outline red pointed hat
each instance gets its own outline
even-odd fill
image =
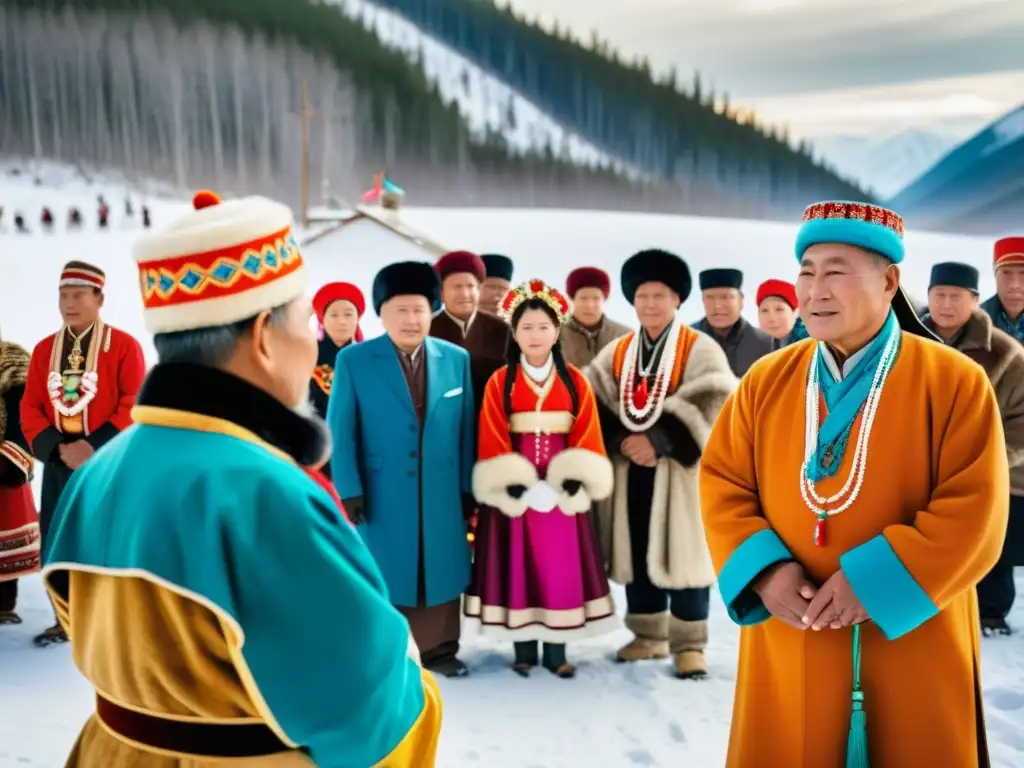
[[[322,335],[324,317],[329,306],[336,301],[341,300],[349,301],[356,309],[358,317],[361,319],[365,311],[365,299],[360,289],[355,284],[344,282],[334,282],[323,285],[313,297],[313,306]],[[360,342],[364,339],[361,327],[357,324],[353,338],[355,342]]]
[[[338,300],[346,300],[354,305],[360,318],[365,314],[365,298],[362,292],[356,285],[346,282],[332,282],[321,287],[313,297],[313,307],[318,319],[322,324],[324,316],[329,305]]]
[[[1001,266],[1009,264],[1019,264],[1024,263],[1024,237],[1018,236],[1001,238],[995,243],[994,252],[994,268],[997,269]]]
[[[765,298],[772,297],[776,297],[782,299],[794,310],[798,308],[798,302],[794,285],[788,282],[777,279],[769,279],[760,284],[757,291],[756,298],[756,305],[759,306]]]
[[[568,276],[566,286],[566,292],[571,299],[581,288],[595,288],[601,291],[606,299],[610,297],[611,287],[611,280],[607,272],[595,267],[581,267],[572,271]]]

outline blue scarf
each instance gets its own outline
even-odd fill
[[[870,343],[865,353],[847,376],[838,381],[832,376],[820,346],[818,351],[817,379],[827,407],[827,414],[819,430],[817,450],[805,468],[809,480],[815,483],[825,477],[834,476],[841,465],[853,426],[868,397],[872,382],[886,346],[893,334],[899,335],[900,329],[895,313],[891,310],[880,332]]]
[[[804,322],[801,317],[798,316],[790,333],[786,341],[787,345],[804,339],[810,337]]]
[[[1024,313],[1019,317],[1016,322],[1010,319],[1007,313],[1000,304],[998,309],[997,324],[998,328],[1012,336],[1019,342],[1024,343]]]

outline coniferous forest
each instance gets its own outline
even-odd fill
[[[609,43],[592,32],[582,36],[558,27],[549,31],[491,0],[371,0],[374,4],[398,12],[487,71],[494,73],[572,130],[618,157],[664,179],[699,178],[744,195],[781,200],[804,199],[809,191],[819,198],[863,196],[862,191],[813,159],[808,143],[792,147],[784,128],[758,125],[755,117],[730,105],[727,93],[715,94],[696,73],[691,80],[672,71],[658,79],[646,58],[626,63]]]
[[[371,175],[386,165],[420,205],[547,205],[792,218],[794,207],[850,188],[778,137],[771,138],[693,101],[693,118],[676,126],[681,137],[688,125],[718,125],[718,149],[701,151],[699,141],[687,152],[670,147],[654,121],[633,135],[632,153],[608,137],[621,139],[634,118],[612,101],[620,86],[610,79],[607,93],[591,102],[592,128],[606,124],[602,146],[648,172],[643,180],[621,178],[611,170],[573,166],[543,151],[528,155],[510,152],[500,135],[472,135],[455,106],[445,104],[414,61],[384,47],[374,34],[330,4],[305,0],[5,0],[0,15],[0,154],[42,157],[119,169],[131,178],[158,178],[184,188],[206,185],[240,193],[259,192],[298,202],[301,135],[300,92],[306,83],[311,107],[319,113],[309,124],[313,197],[319,181],[351,200],[366,186]],[[501,76],[579,133],[583,129],[504,71]],[[509,19],[508,42],[528,26],[486,3],[472,3]],[[595,57],[595,53],[552,37],[561,56]],[[449,15],[458,11],[455,0],[430,0]],[[559,69],[555,59],[546,59],[544,83]],[[533,53],[516,47],[521,67]]]

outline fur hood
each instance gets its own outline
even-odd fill
[[[11,390],[25,385],[29,369],[30,355],[25,349],[15,344],[0,340],[0,441],[2,441],[5,433],[7,421],[7,415],[4,397]]]

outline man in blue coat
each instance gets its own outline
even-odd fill
[[[425,667],[448,677],[464,677],[468,671],[458,657],[460,630],[460,597],[470,581],[470,559],[465,523],[473,508],[471,477],[476,451],[476,426],[470,363],[466,350],[439,339],[428,338],[433,314],[440,308],[439,276],[429,263],[403,262],[384,267],[374,279],[372,301],[387,334],[342,350],[337,358],[327,417],[335,446],[331,464],[334,483],[352,519],[384,575],[392,603],[407,617]]]

